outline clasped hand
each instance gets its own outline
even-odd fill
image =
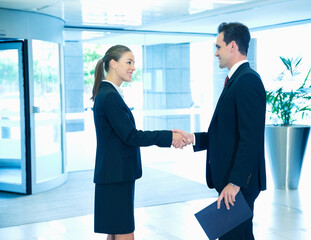
[[[173,138],[172,145],[176,148],[183,149],[183,147],[184,147],[192,143],[193,143],[193,138],[192,134],[188,133],[178,129],[174,129],[173,131],[172,129],[173,134]]]

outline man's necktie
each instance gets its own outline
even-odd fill
[[[229,79],[229,78],[230,77],[226,76],[224,84],[224,89],[226,85]]]

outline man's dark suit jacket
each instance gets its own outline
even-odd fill
[[[94,182],[101,184],[117,182],[121,182],[132,181],[141,177],[142,173],[140,146],[145,146],[156,145],[160,147],[170,147],[172,143],[172,131],[142,131],[136,129],[134,118],[130,110],[118,92],[113,85],[107,82],[102,82],[99,90],[94,102],[93,110],[97,141],[96,158],[94,176]]]
[[[266,176],[264,154],[264,134],[265,122],[266,100],[265,90],[260,77],[255,71],[250,68],[249,63],[244,63],[237,69],[229,80],[219,99],[207,133],[195,133],[196,142],[194,147],[194,151],[207,150],[206,179],[209,187],[215,187],[219,193],[229,182],[240,186],[246,192],[251,193],[266,189]]]

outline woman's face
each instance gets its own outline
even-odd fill
[[[125,81],[126,82],[130,82],[132,77],[133,72],[136,70],[135,65],[134,67],[135,61],[135,60],[134,56],[132,52],[125,52],[118,61],[119,62],[115,62],[115,71],[118,77],[121,81],[121,82]]]

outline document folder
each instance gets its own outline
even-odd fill
[[[223,200],[221,201],[221,205],[220,209],[217,209],[217,201],[214,202],[200,211],[195,214],[195,216],[203,229],[210,240],[214,240],[222,236],[254,215],[245,200],[241,192],[239,191],[235,198],[236,200],[233,207],[230,204],[230,210],[227,209],[225,205]]]

